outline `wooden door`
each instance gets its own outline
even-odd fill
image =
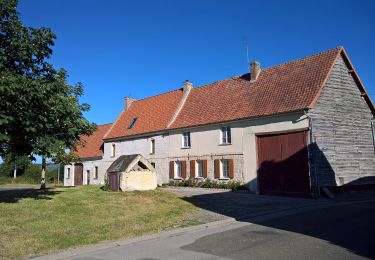
[[[108,174],[108,178],[110,189],[113,191],[118,191],[119,189],[119,174],[116,172],[111,172],[109,173]]]
[[[74,186],[78,186],[83,184],[83,165],[81,164],[75,164],[74,169]]]
[[[259,189],[262,194],[300,196],[309,196],[310,192],[310,184],[308,160],[307,141],[307,131],[270,135],[257,136],[258,170]]]

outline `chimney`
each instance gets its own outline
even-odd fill
[[[255,82],[257,79],[261,71],[260,64],[260,63],[256,61],[252,61],[251,63],[250,61],[250,82]]]
[[[124,111],[127,111],[130,107],[133,102],[137,100],[134,98],[129,97],[125,97],[124,100]]]
[[[189,80],[185,80],[183,84],[183,90],[184,92],[189,91],[191,90],[193,85]]]

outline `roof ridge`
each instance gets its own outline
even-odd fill
[[[193,90],[196,89],[204,87],[208,87],[206,86],[210,85],[220,82],[227,80],[230,80],[235,78],[236,77],[238,76],[233,76],[231,77],[219,80],[214,81],[209,83],[206,83],[206,84],[195,87],[193,87]]]
[[[99,128],[99,126],[103,126],[108,125],[113,123],[105,123],[103,124],[97,125]]]
[[[337,46],[337,47],[326,50],[306,56],[296,59],[292,60],[282,63],[268,67],[263,68],[262,71],[272,69],[295,62],[305,59],[314,57],[329,52],[336,50],[340,50],[343,49],[343,46]],[[249,72],[235,76],[229,77],[224,79],[218,80],[199,86],[192,88],[194,89],[203,88],[201,87],[206,87],[213,84],[227,80],[234,80],[242,77],[247,74],[249,74]]]
[[[153,96],[146,97],[141,99],[134,99],[136,100],[132,102],[134,103],[140,101],[144,101],[144,100],[152,98],[166,94],[171,93],[177,91],[181,91],[184,89],[181,87],[176,89],[175,89],[162,93],[157,94]]]
[[[272,69],[280,66],[288,64],[302,60],[309,58],[310,58],[327,53],[336,50],[340,51],[339,50],[343,49],[343,46],[337,46],[337,47],[326,50],[310,55],[306,56],[296,59],[282,63],[273,66],[267,67],[262,70],[265,70]]]

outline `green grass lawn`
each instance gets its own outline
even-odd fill
[[[180,199],[174,194],[159,188],[155,191],[133,192],[110,192],[102,191],[99,186],[82,186],[73,188],[60,188],[48,189],[44,192],[39,190],[31,189],[23,191],[0,191],[0,258],[14,258],[35,255],[64,248],[95,243],[100,241],[131,237],[179,226],[195,223],[185,219],[187,215],[195,210],[194,206]]]

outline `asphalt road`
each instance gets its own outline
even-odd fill
[[[302,208],[239,221],[224,222],[204,228],[194,229],[179,233],[162,235],[157,237],[131,242],[120,243],[116,246],[99,248],[95,251],[75,251],[75,256],[68,257],[68,259],[194,259],[375,259],[375,201],[361,201],[363,202],[338,203],[310,208]],[[50,259],[55,259],[58,255],[49,255]]]

